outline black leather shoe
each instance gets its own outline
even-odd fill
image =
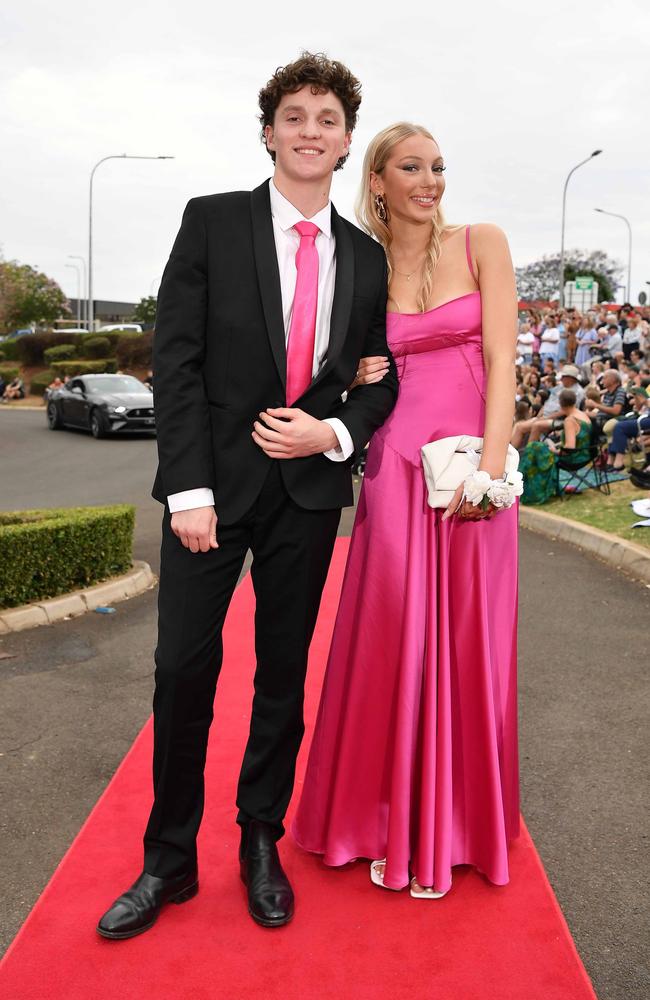
[[[163,906],[169,902],[180,904],[193,898],[198,893],[198,875],[195,871],[189,874],[170,879],[165,879],[143,872],[130,889],[118,898],[100,920],[97,926],[98,933],[104,937],[112,939],[127,939],[142,933],[152,927],[158,917]]]
[[[288,923],[294,915],[294,897],[292,889],[280,862],[276,843],[277,831],[269,825],[255,819],[247,823],[242,840],[242,849],[240,853],[240,869],[241,877],[248,890],[248,907],[250,915],[259,924],[265,927],[279,927]]]

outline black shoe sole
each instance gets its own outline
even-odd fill
[[[139,928],[129,931],[120,932],[116,931],[115,932],[104,930],[98,924],[96,929],[99,935],[107,939],[114,940],[123,940],[132,938],[146,932],[153,927],[160,914],[159,912],[154,919],[147,924]],[[166,902],[177,904],[181,904],[190,900],[197,895],[199,888],[198,880],[197,882],[183,890],[175,896],[169,898]]]
[[[293,913],[287,917],[279,920],[270,920],[256,915],[249,906],[248,911],[253,920],[259,925],[268,928],[273,928],[285,926],[290,923],[293,917]]]

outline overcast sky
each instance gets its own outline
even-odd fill
[[[173,161],[110,160],[98,169],[95,181],[94,297],[134,301],[155,292],[186,202],[191,196],[255,186],[272,172],[272,162],[258,140],[257,93],[277,66],[292,60],[304,47],[343,60],[363,82],[363,101],[350,159],[334,179],[332,197],[340,212],[351,217],[364,149],[373,134],[401,118],[425,124],[437,138],[447,162],[446,217],[453,222],[494,221],[507,231],[516,265],[559,250],[562,190],[568,170],[598,147],[604,152],[572,175],[567,202],[566,246],[606,250],[627,265],[627,229],[622,221],[594,213],[594,206],[628,216],[633,228],[632,301],[650,280],[650,80],[650,5],[632,0],[586,2],[506,0],[390,4],[353,2],[282,4],[115,0],[102,5],[74,0],[23,0],[0,13],[3,55],[0,64],[0,244],[4,258],[32,264],[55,278],[69,295],[76,295],[76,274],[66,266],[68,254],[87,255],[88,181],[92,165],[109,154],[174,155]]]

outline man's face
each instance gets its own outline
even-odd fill
[[[330,91],[313,95],[310,85],[306,85],[297,92],[284,95],[276,111],[273,125],[265,128],[267,148],[275,153],[276,174],[288,180],[305,182],[329,179],[340,157],[348,154],[352,134],[346,131],[344,109],[340,100]]]
[[[574,389],[577,383],[577,380],[571,376],[565,375],[560,378],[564,389]]]
[[[618,379],[613,375],[611,373],[605,372],[603,379],[603,384],[605,388],[608,392],[614,391],[618,386]]]

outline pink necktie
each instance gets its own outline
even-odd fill
[[[306,391],[312,380],[318,294],[319,257],[315,244],[316,237],[320,230],[315,224],[306,221],[295,224],[294,229],[300,234],[300,244],[295,257],[297,273],[296,284],[287,350],[287,403],[290,407]]]

